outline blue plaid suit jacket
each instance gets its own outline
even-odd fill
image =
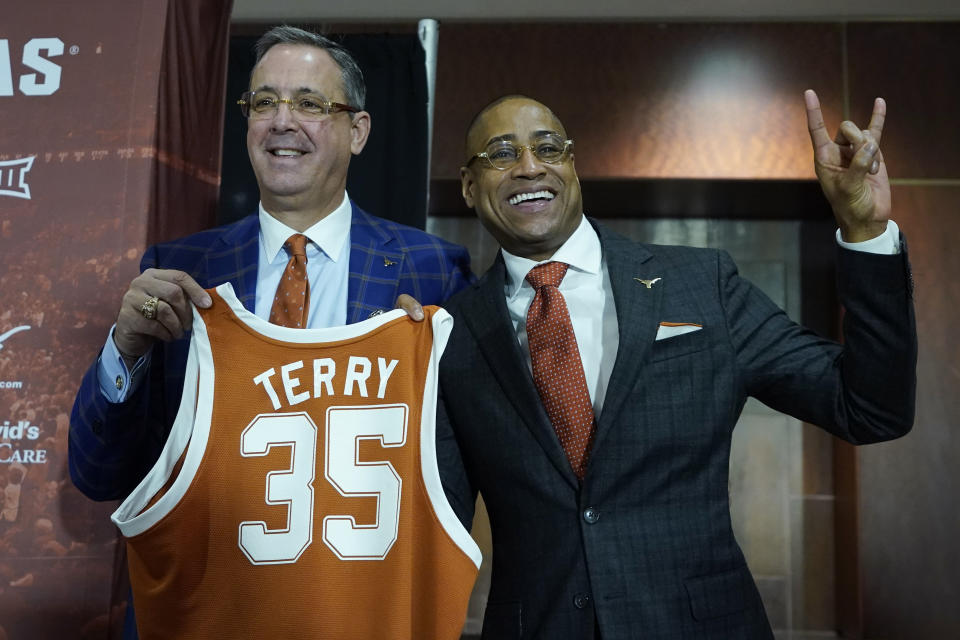
[[[134,395],[122,404],[111,404],[102,397],[97,380],[97,362],[93,363],[84,376],[71,415],[69,446],[69,467],[73,483],[87,496],[96,500],[120,499],[131,491],[155,462],[164,444],[178,407],[189,341],[189,336],[175,342],[154,344],[149,373]],[[439,304],[474,280],[466,249],[419,230],[372,216],[353,204],[350,238],[351,243],[347,319],[349,324],[365,319],[374,311],[393,308],[398,294],[409,294],[423,304]],[[141,271],[152,267],[183,270],[191,275],[205,289],[230,281],[244,307],[254,311],[258,258],[259,220],[255,214],[237,222],[148,248],[141,262]]]

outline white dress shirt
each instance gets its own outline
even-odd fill
[[[335,210],[303,232],[310,241],[307,245],[307,273],[310,289],[310,305],[307,328],[324,328],[346,324],[352,208],[348,195],[344,193],[343,200]],[[298,232],[282,223],[267,212],[261,203],[259,207],[260,232],[255,305],[254,313],[261,318],[268,320],[276,289],[290,257],[283,247],[286,238]],[[149,363],[150,350],[129,371],[112,338],[113,332],[112,326],[98,364],[98,380],[101,391],[108,400],[115,403],[124,401],[139,385]]]
[[[532,368],[525,326],[527,311],[535,295],[535,290],[525,279],[528,272],[538,264],[555,261],[567,263],[569,267],[559,287],[567,306],[580,353],[587,385],[595,416],[599,417],[616,356],[619,342],[618,326],[611,283],[597,233],[583,216],[579,225],[572,235],[549,259],[537,262],[502,251],[506,268],[505,296],[508,310],[528,367]]]
[[[607,266],[597,234],[586,218],[582,217],[580,225],[561,247],[548,259],[537,262],[502,251],[506,268],[505,294],[508,311],[528,367],[533,371],[525,328],[527,311],[535,295],[534,289],[524,278],[535,265],[554,261],[566,263],[570,266],[559,288],[566,302],[577,343],[595,416],[599,418],[617,354],[619,339],[615,304]],[[838,229],[835,236],[839,245],[848,249],[881,254],[896,254],[900,253],[899,228],[891,219],[884,234],[867,241],[855,243],[843,242]]]
[[[346,325],[349,266],[349,236],[352,212],[349,200],[346,196],[338,208],[303,232],[310,241],[306,246],[307,264],[307,274],[310,290],[310,305],[308,315],[307,328],[323,328]],[[284,224],[265,211],[261,202],[259,215],[260,225],[259,258],[256,293],[255,315],[268,320],[278,283],[289,261],[289,255],[283,247],[284,242],[297,231]]]

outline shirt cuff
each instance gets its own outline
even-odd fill
[[[114,325],[110,330],[106,342],[99,358],[97,376],[100,390],[105,399],[112,403],[120,403],[125,401],[127,397],[137,389],[149,364],[151,351],[149,350],[136,362],[132,369],[128,369],[113,340]]]
[[[877,254],[890,255],[895,255],[900,253],[900,232],[896,223],[892,220],[888,220],[887,229],[883,234],[872,239],[860,242],[846,242],[842,240],[840,230],[837,228],[836,235],[837,243],[842,247],[851,250]]]

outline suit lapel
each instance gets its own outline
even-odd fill
[[[350,231],[350,240],[351,246],[348,285],[347,324],[358,322],[367,318],[373,311],[393,308],[399,285],[399,274],[404,272],[405,254],[401,251],[391,249],[388,245],[393,242],[393,237],[384,230],[378,221],[351,202],[352,210],[352,219]],[[393,282],[392,288],[383,284]],[[371,286],[374,281],[377,285]]]
[[[579,482],[573,472],[551,424],[543,408],[509,317],[504,296],[505,268],[502,257],[499,253],[497,259],[481,280],[474,285],[479,295],[468,296],[460,308],[462,318],[475,339],[502,391],[565,480],[576,490]]]
[[[617,355],[607,390],[593,445],[594,453],[601,447],[607,433],[613,425],[624,402],[634,387],[650,346],[654,343],[659,323],[662,292],[666,288],[655,283],[648,287],[636,279],[652,280],[665,277],[653,255],[642,246],[602,227],[597,227],[612,285],[618,324],[619,342]]]
[[[245,218],[220,237],[207,253],[207,286],[212,287],[225,282],[231,283],[238,298],[247,310],[255,313],[257,275],[259,258],[259,216],[252,215]]]

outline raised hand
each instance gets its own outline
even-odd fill
[[[851,121],[844,121],[832,139],[827,132],[817,95],[812,89],[804,92],[809,132],[814,152],[815,171],[824,193],[832,208],[843,239],[849,243],[872,239],[885,231],[891,210],[890,186],[885,164],[879,146],[886,114],[886,104],[882,98],[876,98],[868,129],[861,129]]]

